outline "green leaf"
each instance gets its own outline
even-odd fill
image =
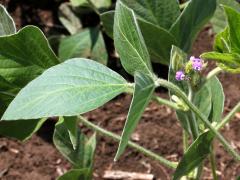
[[[186,52],[190,51],[191,49],[192,44],[198,33],[201,29],[208,21],[211,18],[215,11],[216,7],[216,0],[205,0],[204,2],[201,0],[191,0],[180,16],[177,20],[172,26],[170,30],[170,31],[174,36],[180,44],[180,48],[184,50]]]
[[[95,60],[102,63],[103,64],[107,64],[107,58],[108,58],[103,37],[101,33],[98,28],[93,28],[91,29],[87,29],[74,35],[64,38],[61,40],[59,50],[59,56],[62,62],[63,61],[72,58],[79,57],[83,57],[87,58],[90,57]]]
[[[174,0],[160,0],[156,1],[142,0],[135,1],[129,0],[122,0],[123,3],[130,8],[136,13],[138,17],[144,20],[157,26],[159,26],[165,29],[169,29],[173,23],[177,18],[180,14],[180,10],[178,1]]]
[[[226,71],[233,73],[240,73],[240,54],[232,53],[226,53],[210,52],[206,52],[208,53],[203,53],[201,56],[201,58],[210,60],[214,60],[214,61],[218,62],[218,66]]]
[[[19,140],[24,141],[30,138],[35,132],[39,130],[39,129],[46,120],[46,118],[42,118],[44,119],[25,120],[9,121],[0,121],[0,135],[6,136],[8,137],[15,138]]]
[[[97,8],[100,9],[105,8],[109,8],[111,5],[111,0],[70,0],[73,6],[85,6],[92,7],[93,5]]]
[[[194,96],[194,100],[193,101],[194,103],[198,108],[203,115],[205,115],[206,118],[208,118],[210,114],[212,107],[212,94],[211,87],[209,87],[210,83],[208,84],[209,83],[205,84]]]
[[[83,169],[73,169],[65,173],[65,174],[58,178],[58,180],[92,180],[87,178],[87,177],[89,169],[85,168]]]
[[[120,56],[121,62],[126,71],[130,74],[134,75],[134,71],[135,72],[139,71],[150,75],[152,74],[152,70],[149,55],[141,33],[135,16],[133,11],[125,6],[121,1],[118,1],[116,6],[116,10],[114,22],[114,40],[116,49]]]
[[[38,76],[43,72],[43,69],[36,65],[23,65],[12,60],[4,57],[0,55],[0,76],[2,76],[7,81],[17,87],[21,88],[23,87],[29,82]]]
[[[63,122],[66,121],[62,118],[60,118],[58,123],[55,125],[55,129],[53,137],[53,140],[54,144],[56,147],[66,159],[68,159],[74,166],[74,167],[79,169],[84,168],[84,162],[83,164],[84,158],[84,151],[85,137],[78,129],[77,136],[77,142],[75,150],[72,145],[68,130],[65,123]]]
[[[57,58],[51,49],[46,38],[40,29],[34,26],[26,26],[17,33],[12,35],[0,37],[0,54],[7,59],[10,59],[24,66],[30,66],[35,65],[42,69],[45,69],[55,65],[59,63],[59,62]]]
[[[68,130],[69,136],[70,139],[73,146],[73,149],[76,149],[77,145],[77,138],[78,128],[77,117],[75,116],[71,117],[65,117],[64,120],[65,125]]]
[[[115,12],[113,9],[112,11],[108,11],[101,14],[100,16],[103,26],[104,30],[107,35],[113,39],[113,32],[114,16]]]
[[[0,3],[0,36],[3,36],[12,34],[16,33],[16,29],[15,24],[13,20],[5,8]]]
[[[79,58],[75,58],[53,67],[44,72],[43,74],[31,82],[24,88],[19,93],[9,106],[2,118],[3,120],[28,119],[35,119],[44,117],[61,116],[75,116],[92,110],[102,105],[126,90],[129,86],[125,80],[120,75],[103,65],[91,60]]]
[[[240,21],[240,13],[235,10],[232,8],[225,6],[224,5],[224,9],[227,16],[229,28],[230,37],[231,47],[232,52],[235,52],[240,54],[240,31],[239,27]]]
[[[70,1],[72,5],[78,7],[76,6],[80,6],[88,4],[87,0],[70,0]]]
[[[224,9],[219,5],[221,4],[229,6],[233,8],[239,12],[240,12],[240,6],[238,2],[234,0],[218,0],[217,3],[218,5],[214,15],[212,19],[211,18],[211,22],[213,25],[213,29],[215,33],[218,33],[224,30],[224,29],[227,25],[227,21],[226,17],[224,13]]]
[[[170,53],[172,46],[177,44],[175,39],[169,32],[162,28],[154,25],[140,19],[139,18],[138,22],[147,47],[151,57],[151,60],[154,62],[163,64],[167,65],[169,64],[170,54]]]
[[[221,119],[224,108],[225,95],[224,94],[223,88],[221,83],[216,76],[212,78],[206,84],[210,87],[212,96],[212,108],[211,113],[209,119],[212,122],[219,122]]]
[[[188,86],[186,81],[178,81],[175,79],[175,75],[177,71],[182,69],[184,64],[187,62],[187,54],[184,52],[179,48],[175,46],[173,46],[171,51],[171,55],[169,69],[168,79],[169,81],[174,83],[175,84],[182,90],[187,94],[188,92],[187,86],[188,88]],[[177,117],[178,119],[185,130],[190,133],[189,126],[189,115],[187,112],[183,112],[183,111],[178,110],[176,111]],[[171,92],[169,92],[170,96],[175,95]]]
[[[211,132],[208,131],[203,133],[193,142],[184,155],[182,159],[178,165],[176,171],[175,171],[173,180],[177,180],[181,178],[183,176],[188,174],[189,173],[201,163],[207,157],[210,152],[210,147],[214,136],[213,135]]]
[[[225,30],[219,33],[215,36],[214,45],[214,50],[218,52],[225,53],[230,53],[231,51],[231,45],[229,37],[230,37],[229,31],[229,27],[227,27],[224,29]]]
[[[58,14],[60,22],[62,23],[69,32],[70,34],[74,34],[78,32],[82,29],[82,24],[80,18],[79,19],[77,15],[74,11],[73,8],[70,3],[66,2],[67,3],[63,3],[60,5]]]
[[[62,153],[64,157],[70,161],[74,166],[74,168],[78,169],[87,168],[88,170],[87,174],[85,176],[89,179],[91,179],[92,174],[93,164],[94,154],[96,146],[96,135],[94,134],[88,139],[81,133],[80,132],[79,128],[77,128],[76,148],[73,148],[70,137],[68,128],[66,126],[66,119],[60,118],[58,123],[56,124],[54,133],[53,137],[53,141],[57,149]]]
[[[141,116],[149,102],[151,98],[155,88],[154,82],[151,77],[142,73],[136,72],[134,76],[135,80],[135,85],[133,97],[124,128],[122,134],[121,139],[116,156],[115,155],[115,160],[119,158],[120,156],[124,151],[126,147],[131,135],[135,129],[141,117]]]

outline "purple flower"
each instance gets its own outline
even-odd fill
[[[197,71],[201,71],[203,66],[203,60],[199,58],[194,58],[196,57],[192,56],[190,57],[190,61],[192,61],[192,68]]]
[[[175,77],[177,81],[181,81],[185,79],[185,75],[183,71],[179,70],[181,71],[177,71]]]

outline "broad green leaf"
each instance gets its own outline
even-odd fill
[[[180,44],[180,48],[184,50],[185,52],[189,52],[191,49],[192,44],[198,33],[201,29],[208,21],[211,18],[215,11],[216,7],[216,0],[204,0],[204,2],[201,0],[191,0],[180,16],[177,20],[172,26],[170,30],[170,31],[174,36]]]
[[[113,11],[108,11],[101,14],[100,16],[103,26],[104,30],[107,35],[113,39],[113,31],[114,17],[115,11],[111,10]]]
[[[134,76],[135,81],[135,85],[133,97],[131,104],[122,134],[121,139],[115,159],[118,159],[120,156],[124,151],[126,147],[131,135],[135,129],[141,117],[141,116],[149,102],[151,98],[155,88],[154,82],[151,77],[142,73],[136,72]]]
[[[218,66],[226,71],[230,72],[231,73],[240,73],[240,54],[232,53],[226,53],[210,52],[206,52],[208,53],[203,53],[201,56],[201,58],[209,60],[213,60],[217,62],[218,62]]]
[[[134,72],[138,72],[137,71],[145,73],[150,75],[152,74],[152,70],[150,61],[150,57],[147,50],[144,40],[141,33],[135,16],[133,11],[125,6],[121,1],[118,1],[116,7],[116,11],[114,21],[114,40],[116,49],[120,56],[121,62],[126,71],[130,74],[134,75]]]
[[[15,24],[13,20],[5,8],[5,7],[0,4],[0,36],[3,36],[12,34],[16,33],[16,29]]]
[[[169,32],[164,29],[160,27],[147,22],[141,19],[137,19],[144,39],[148,50],[150,54],[151,58],[152,61],[155,62],[165,64],[169,64],[170,52],[172,45],[177,44],[175,39]],[[113,38],[113,27],[114,17],[115,11],[111,11],[101,14],[101,20],[102,20],[105,31],[109,37]]]
[[[59,19],[61,22],[70,33],[70,34],[74,34],[78,32],[82,29],[82,25],[81,20],[74,11],[73,8],[70,3],[66,2],[67,3],[63,3],[60,5],[58,15],[59,13]]]
[[[87,29],[74,35],[64,38],[61,40],[59,48],[59,56],[62,62],[63,61],[72,58],[80,57],[84,57],[86,58],[90,57],[95,60],[102,63],[103,64],[107,64],[107,58],[108,58],[102,34],[99,30],[98,28],[93,28],[91,29]]]
[[[216,76],[212,78],[206,83],[208,84],[211,90],[212,98],[212,108],[211,113],[209,119],[212,122],[219,122],[221,119],[224,108],[224,103],[225,97],[222,85],[221,83]]]
[[[77,7],[78,6],[84,5],[88,4],[87,0],[70,0],[70,1],[72,5]]]
[[[7,81],[17,87],[23,88],[21,87],[23,87],[29,82],[38,76],[42,73],[44,69],[36,65],[23,65],[17,62],[10,59],[4,57],[0,55],[0,76],[1,76],[7,80],[5,81]]]
[[[224,5],[224,9],[227,16],[229,28],[230,37],[231,47],[232,52],[235,52],[240,54],[240,31],[239,27],[240,21],[240,13],[235,10],[232,8],[225,6]]]
[[[171,26],[175,21],[180,14],[180,10],[178,1],[176,0],[156,0],[158,1],[142,0],[135,1],[131,0],[122,0],[123,3],[134,11],[138,17],[144,20],[157,26],[159,26],[165,29],[169,29]]]
[[[211,132],[207,131],[207,132],[202,133],[191,145],[187,150],[183,156],[183,157],[177,167],[176,171],[175,171],[173,180],[177,180],[181,178],[183,176],[188,174],[189,173],[201,163],[207,157],[210,152],[210,147],[214,136],[213,135]]]
[[[239,12],[240,12],[240,6],[238,2],[234,0],[217,0],[217,8],[212,19],[211,18],[211,22],[213,25],[213,29],[215,33],[218,33],[224,30],[224,29],[227,25],[227,21],[226,17],[224,13],[224,9],[221,6],[221,4],[229,6],[233,8]]]
[[[58,180],[92,180],[87,178],[89,177],[87,177],[89,169],[85,168],[83,169],[73,169],[67,172],[58,178]]]
[[[177,44],[175,39],[169,32],[164,29],[160,27],[158,27],[152,24],[147,22],[140,19],[139,18],[138,22],[147,47],[151,57],[151,61],[167,65],[169,64],[170,54],[170,53],[172,46]]]
[[[84,168],[83,159],[84,161],[84,151],[85,137],[84,135],[80,133],[79,129],[78,128],[77,137],[77,142],[75,150],[72,145],[68,130],[65,123],[63,122],[66,121],[62,118],[60,118],[58,123],[55,126],[54,134],[53,136],[53,140],[54,144],[56,147],[66,159],[68,159],[74,166],[74,167],[79,169]]]
[[[7,59],[9,59],[18,63],[24,66],[30,66],[35,65],[42,69],[45,69],[55,65],[59,63],[58,59],[57,58],[49,46],[48,42],[46,38],[40,29],[34,26],[27,26],[25,27],[15,34],[7,36],[4,36],[0,37],[0,54]]]
[[[43,74],[31,82],[24,88],[19,93],[9,106],[2,118],[4,120],[27,119],[35,119],[44,117],[61,116],[75,116],[92,110],[102,105],[126,90],[129,86],[125,80],[120,75],[103,65],[91,60],[79,58],[75,58],[53,67],[44,72]]]
[[[226,27],[222,32],[218,33],[215,37],[214,43],[214,47],[213,47],[215,51],[223,53],[230,53],[231,51],[231,45],[229,37],[230,37],[229,31],[229,27]]]
[[[15,138],[19,140],[24,141],[30,138],[35,132],[39,130],[39,129],[46,120],[46,118],[42,118],[44,119],[25,120],[7,121],[0,121],[0,135],[6,136],[8,137]]]
[[[211,87],[209,87],[210,83],[208,84],[209,83],[205,84],[194,96],[194,100],[193,101],[194,103],[198,108],[203,115],[205,115],[206,118],[208,118],[210,114],[212,107],[212,94]]]
[[[178,81],[175,79],[175,75],[177,71],[182,69],[184,64],[187,60],[187,54],[185,53],[179,48],[175,46],[173,46],[171,52],[170,62],[169,69],[168,79],[169,81],[174,83],[175,84],[180,88],[187,94],[188,92],[187,88],[188,86],[186,81]],[[178,119],[185,130],[190,133],[189,124],[189,113],[178,110],[176,112]],[[169,92],[170,96],[175,95],[171,92]]]

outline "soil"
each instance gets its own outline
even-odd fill
[[[0,137],[0,179],[5,180],[52,180],[71,168],[69,164],[54,147],[52,140],[52,134],[54,127],[54,121],[47,121],[39,131],[29,140],[23,143],[12,139]],[[132,140],[166,158],[174,161],[179,160],[182,156],[182,131],[173,111],[165,106],[152,102],[145,111],[137,128],[132,137]],[[122,157],[116,162],[112,162],[117,149],[118,144],[109,138],[98,136],[98,141],[95,158],[94,177],[95,180],[101,180],[105,170],[118,170],[134,172],[149,173],[153,174],[157,180],[166,180],[171,179],[173,171],[153,160],[148,158],[132,149],[128,148]],[[84,115],[91,121],[115,133],[120,134],[124,125],[131,99],[130,95],[121,95],[98,109]],[[218,173],[219,178],[223,180],[233,180],[240,175],[240,164],[236,163],[225,151],[221,145],[216,141],[215,143]],[[240,95],[239,76],[223,73],[219,76],[223,85],[226,96],[225,107],[225,114],[240,100]],[[239,142],[240,133],[239,129],[240,125],[240,117],[235,117],[222,131],[223,135],[228,139],[236,150],[240,151],[240,140]],[[193,50],[193,55],[197,56],[202,52],[211,50],[213,37],[208,27],[201,32],[196,41]],[[208,161],[206,161],[206,166],[202,179],[212,179]],[[166,98],[168,93],[161,89],[158,95]],[[13,15],[17,21],[22,26],[21,20],[19,20],[19,14]],[[46,17],[50,22],[55,23],[51,15]],[[18,5],[15,10],[11,11],[12,14],[16,13],[18,7],[21,9]],[[47,13],[51,14],[51,10],[46,10]]]

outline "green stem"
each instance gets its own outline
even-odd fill
[[[217,75],[221,72],[224,71],[219,67],[214,68],[213,70],[209,72],[206,78],[208,80]]]
[[[187,150],[188,146],[188,134],[183,128],[183,152],[184,154]]]
[[[216,127],[217,130],[219,130],[227,124],[232,118],[232,116],[233,118],[235,114],[240,111],[240,101],[225,117]]]
[[[210,160],[211,167],[213,178],[213,180],[218,180],[218,178],[216,172],[216,163],[214,162],[216,162],[214,153],[213,148],[213,146],[211,146],[210,154],[210,158],[209,156]]]
[[[158,79],[157,81],[158,85],[160,85],[166,88],[167,88],[181,98],[198,117],[199,119],[200,120],[212,131],[223,145],[228,152],[237,160],[240,161],[240,157],[239,155],[224,138],[211,124],[208,120],[198,109],[193,103],[189,101],[186,95],[182,92],[180,88],[172,83],[162,79]]]
[[[180,109],[177,104],[168,100],[167,100],[155,95],[153,95],[152,98],[152,100],[156,101],[157,103],[167,105],[167,106],[176,110],[179,110]]]
[[[188,5],[190,1],[186,1],[188,2],[185,2],[181,4],[180,5],[180,9],[183,10],[186,6],[187,8],[187,4]]]
[[[148,150],[141,146],[137,144],[130,141],[128,143],[129,146],[142,153],[149,157],[150,157],[167,166],[171,168],[176,169],[177,165],[177,162],[172,162],[156,154],[149,150]],[[122,138],[118,135],[104,129],[90,122],[85,118],[81,116],[78,116],[80,121],[81,122],[86,126],[91,129],[92,129],[100,134],[101,134],[108,137],[112,138],[113,140],[120,141],[121,139]]]

